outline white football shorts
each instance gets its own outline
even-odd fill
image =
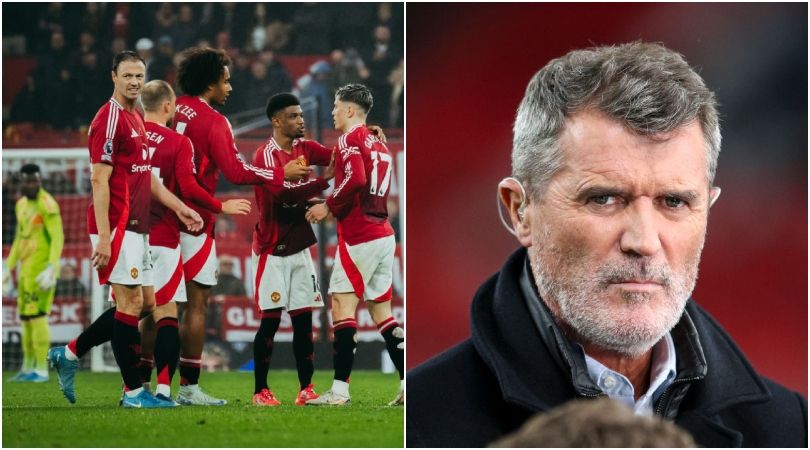
[[[217,284],[218,266],[219,265],[216,254],[216,247],[214,239],[206,234],[202,234],[197,236],[181,232],[180,234],[181,246],[181,254],[184,267],[184,276],[186,281],[191,280],[207,286],[213,286]]]
[[[254,281],[255,291],[255,298],[261,310],[285,308],[288,312],[304,309],[311,309],[323,306],[320,290],[310,250],[307,248],[295,254],[286,256],[276,256],[269,254],[253,255],[253,262],[256,272]]]
[[[113,229],[111,236],[112,253],[108,265],[103,269],[98,271],[99,279],[102,284],[111,283],[125,285],[143,285],[151,282],[151,262],[149,257],[148,234],[141,234],[126,230],[123,236],[118,235],[118,229]],[[95,249],[99,240],[98,235],[90,234],[91,247]]]
[[[340,238],[329,286],[329,293],[345,293],[354,292],[360,300],[376,302],[384,302],[390,300],[392,295],[393,265],[396,246],[395,237],[393,235],[352,246],[347,244]]]
[[[150,245],[150,250],[152,261],[152,277],[154,281],[153,285],[155,290],[156,305],[160,306],[172,301],[183,302],[187,301],[184,272],[181,254],[180,246],[173,248]]]

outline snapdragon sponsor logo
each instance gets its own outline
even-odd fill
[[[131,172],[134,173],[140,173],[147,172],[151,171],[151,164],[140,165],[132,164],[131,167]]]

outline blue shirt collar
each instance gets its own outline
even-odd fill
[[[625,376],[608,368],[595,359],[586,354],[581,345],[576,345],[582,350],[590,377],[603,392],[611,398],[627,405],[638,415],[652,415],[655,402],[676,377],[676,354],[671,334],[667,333],[653,348],[650,376],[650,383],[647,392],[636,401],[633,385]]]

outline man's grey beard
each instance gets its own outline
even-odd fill
[[[675,274],[666,263],[654,263],[649,258],[624,256],[618,261],[609,261],[598,267],[589,266],[588,254],[579,249],[564,251],[555,246],[547,228],[543,232],[532,236],[532,246],[528,249],[530,261],[539,293],[549,307],[557,322],[575,333],[574,340],[631,357],[639,357],[650,349],[678,323],[697,280],[699,260],[705,237],[701,237],[700,245],[694,257],[687,264],[683,274]],[[653,279],[664,287],[664,303],[659,303],[652,321],[641,321],[616,313],[615,307],[604,303],[610,284],[632,279],[641,280]],[[625,292],[623,298],[628,306],[643,307],[642,303],[651,301],[654,294],[647,292]]]

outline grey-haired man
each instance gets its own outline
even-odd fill
[[[608,396],[625,404],[637,414],[664,416],[690,432],[700,446],[757,446],[782,447],[807,446],[806,399],[758,375],[726,333],[690,297],[695,285],[711,207],[721,192],[713,184],[721,138],[714,95],[680,55],[658,44],[633,43],[573,51],[548,63],[531,81],[516,116],[512,154],[513,176],[502,181],[498,190],[521,248],[510,257],[500,272],[480,288],[472,304],[471,339],[408,373],[407,446],[482,446],[520,426],[533,413],[550,409],[572,399]]]

